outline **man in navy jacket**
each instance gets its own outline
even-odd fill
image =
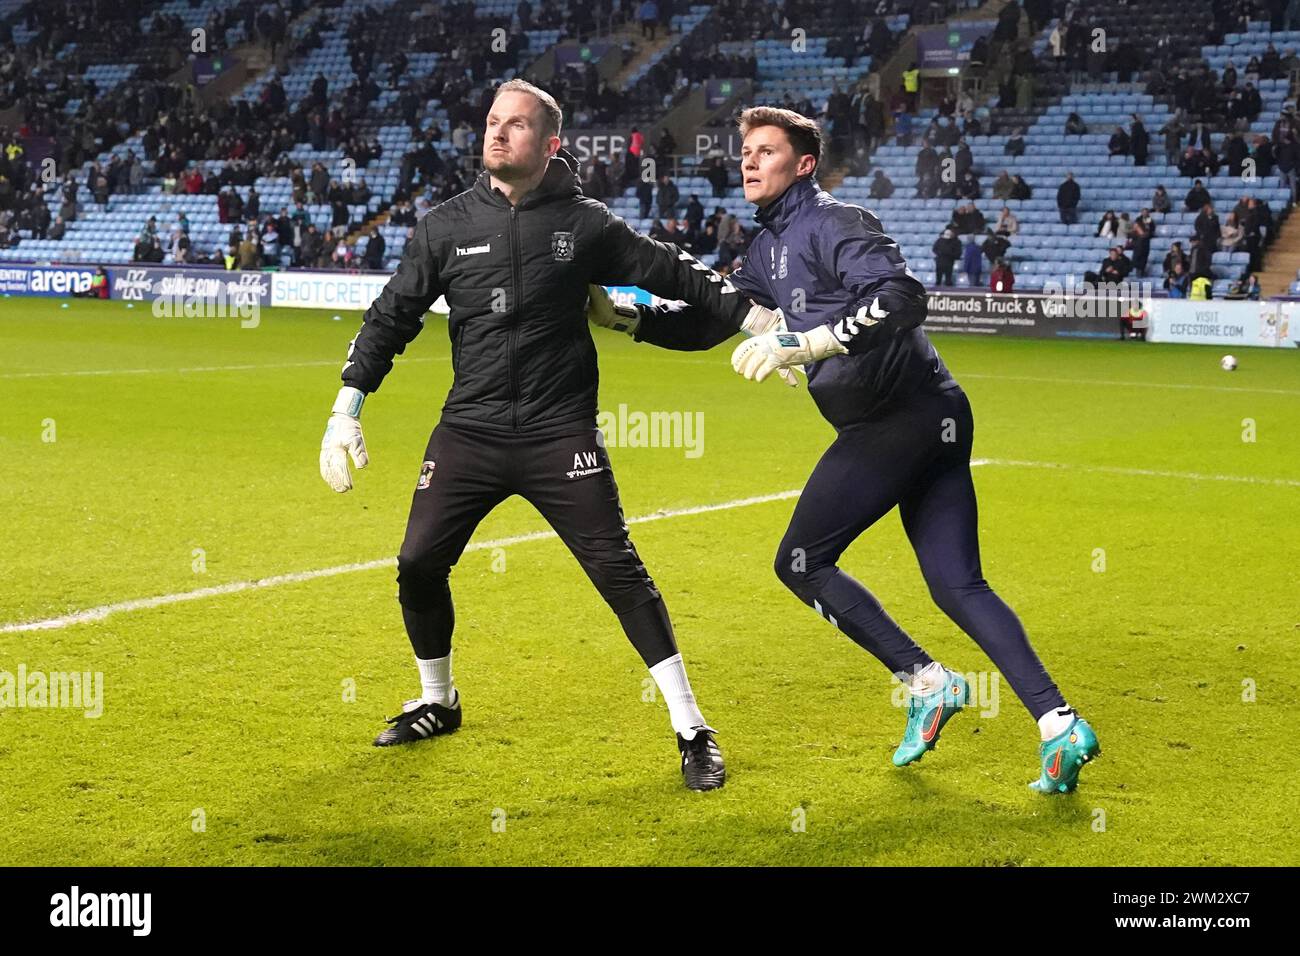
[[[864,586],[836,566],[847,546],[896,505],[932,596],[941,609],[982,647],[1039,724],[1041,774],[1030,786],[1044,793],[1073,791],[1082,765],[1100,752],[1095,733],[1067,704],[1031,647],[1021,623],[983,578],[979,556],[975,494],[970,469],[973,423],[969,402],[920,327],[927,314],[925,289],[908,268],[899,248],[868,210],[840,202],[818,187],[814,177],[821,152],[821,131],[815,122],[789,110],[757,106],[742,113],[742,178],[746,199],[758,206],[759,232],[738,269],[724,280],[758,304],[784,313],[784,327],[748,338],[733,351],[732,366],[747,379],[761,381],[773,372],[796,385],[791,369],[802,366],[818,408],[838,434],[815,468],[800,497],[775,561],[776,576],[800,598],[899,676],[910,690],[907,726],[893,759],[901,767],[933,748],[943,724],[970,699],[966,680],[933,659],[892,619]],[[602,289],[592,287],[591,320],[671,350],[711,349],[739,331],[735,320],[698,307],[613,308]]]

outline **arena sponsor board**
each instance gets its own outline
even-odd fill
[[[986,292],[933,291],[927,294],[928,314],[925,324],[926,331],[1052,338],[1118,338],[1119,318],[1127,309],[1127,301],[1118,296],[1021,293],[997,294]]]
[[[1161,299],[1153,302],[1149,340],[1154,342],[1269,347],[1297,347],[1292,332],[1295,319],[1300,318],[1296,303],[1246,300],[1211,300]]]
[[[988,36],[993,32],[995,21],[984,21],[957,23],[920,29],[916,33],[917,50],[916,61],[920,69],[927,70],[960,68],[968,62],[973,45],[980,36]]]
[[[626,153],[629,140],[629,130],[604,127],[561,131],[562,145],[580,161],[584,163],[596,160],[611,162],[615,156],[620,156]]]
[[[270,300],[271,274],[262,272],[228,271],[220,269],[146,266],[120,266],[110,268],[111,298],[134,302],[152,302],[158,299],[188,300],[207,302],[221,301],[235,307],[268,305]]]
[[[84,267],[2,266],[0,270],[0,294],[11,295],[52,297],[86,292],[90,289],[95,273],[95,268]]]
[[[391,277],[390,273],[290,272],[271,273],[269,305],[284,307],[351,310],[366,310],[379,295]],[[430,309],[434,312],[444,313],[448,310],[445,297],[439,297]]]

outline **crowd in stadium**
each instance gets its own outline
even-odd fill
[[[18,130],[0,129],[0,249],[30,238],[59,240],[86,207],[160,186],[164,194],[212,195],[229,233],[217,247],[195,249],[182,216],[164,232],[143,223],[132,254],[135,261],[220,264],[229,267],[385,268],[383,234],[352,240],[378,217],[401,226],[470,185],[476,172],[478,133],[494,77],[522,69],[543,51],[529,48],[529,29],[550,29],[585,41],[637,23],[641,34],[621,40],[621,62],[629,62],[688,6],[680,0],[600,0],[592,5],[520,0],[504,45],[464,45],[463,23],[489,24],[467,0],[416,20],[396,48],[385,37],[383,15],[372,7],[319,7],[302,0],[245,1],[215,6],[203,26],[212,50],[226,50],[245,40],[262,44],[281,65],[310,53],[330,30],[344,28],[353,81],[341,89],[319,73],[295,102],[278,71],[251,96],[201,97],[193,85],[165,80],[181,64],[190,34],[179,17],[158,12],[144,0],[28,3],[0,24],[0,108],[15,108],[23,118]],[[865,83],[835,87],[822,103],[784,92],[780,105],[820,118],[827,133],[827,166],[866,175],[879,143],[916,144],[917,199],[947,198],[959,205],[933,246],[937,278],[950,281],[957,262],[973,284],[989,266],[995,292],[1015,288],[1010,256],[1019,223],[1006,206],[993,224],[968,203],[987,194],[1002,201],[1030,199],[1034,192],[1021,176],[1003,170],[989,186],[980,181],[967,138],[994,132],[998,111],[1033,108],[1037,82],[1050,73],[1141,79],[1151,94],[1171,96],[1175,111],[1170,121],[1150,131],[1139,114],[1111,132],[1108,152],[1143,167],[1154,150],[1190,179],[1245,172],[1280,175],[1294,196],[1300,167],[1300,119],[1289,105],[1268,136],[1248,133],[1261,108],[1257,82],[1300,74],[1295,50],[1275,48],[1219,71],[1176,55],[1166,36],[1096,48],[1089,8],[1076,0],[1029,0],[1004,7],[992,34],[971,50],[971,70],[1008,63],[987,108],[979,108],[969,92],[953,90],[923,128],[917,120],[915,91],[902,86],[874,96]],[[916,23],[937,22],[961,4],[895,0],[791,0],[722,0],[710,29],[685,33],[625,89],[609,82],[593,65],[558,72],[552,85],[567,109],[567,126],[628,128],[628,151],[584,166],[584,190],[606,200],[634,186],[643,219],[656,213],[651,232],[729,270],[753,231],[719,206],[708,215],[707,198],[722,198],[737,182],[734,163],[717,154],[703,168],[712,197],[680,196],[674,177],[678,145],[666,130],[651,143],[640,132],[691,89],[712,78],[756,79],[755,51],[722,52],[719,42],[788,36],[792,25],[822,18],[860,25],[829,38],[830,55],[885,58],[898,43],[885,20],[903,11]],[[1172,296],[1208,272],[1211,251],[1246,251],[1253,273],[1276,229],[1270,204],[1247,194],[1224,217],[1193,187],[1183,204],[1199,214],[1185,256],[1165,260],[1162,281]],[[1162,185],[1146,208],[1111,210],[1099,221],[1096,236],[1113,236],[1120,248],[1093,275],[1146,274],[1157,214],[1174,206]],[[385,152],[368,122],[383,92],[393,119],[413,131],[396,187],[375,214],[364,169]],[[1211,40],[1244,27],[1248,19],[1284,18],[1289,5],[1281,0],[1214,0]],[[134,69],[108,96],[100,96],[83,58],[106,53],[132,59]],[[49,135],[57,177],[36,177],[23,156],[23,137]],[[298,143],[348,159],[358,175],[341,177],[321,163],[290,158]],[[1055,192],[1061,223],[1074,223],[1084,197],[1068,171]],[[263,209],[255,184],[262,177],[288,178],[292,203]],[[1049,44],[1038,52],[1016,32],[1022,9],[1032,35],[1053,25]],[[429,70],[408,75],[408,57],[421,50],[441,55]],[[870,197],[889,199],[896,186],[878,169]],[[647,156],[669,171],[646,183],[637,174]],[[1020,126],[1005,146],[1011,158],[1024,154],[1026,130]],[[313,222],[305,206],[329,206],[329,226]],[[1066,121],[1066,134],[1086,135],[1088,126],[1076,113]],[[141,132],[138,150],[105,152]],[[430,121],[426,105],[437,102],[447,120]],[[23,44],[13,42],[18,22],[30,33]],[[89,31],[98,45],[75,43]]]

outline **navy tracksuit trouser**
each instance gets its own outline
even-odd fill
[[[898,505],[902,522],[934,601],[987,654],[1035,719],[1053,708],[1065,707],[1064,699],[1037,657],[1016,614],[997,596],[983,577],[979,553],[976,499],[970,469],[974,417],[963,389],[953,387],[936,393],[923,388],[884,414],[842,430],[815,467],[799,499],[775,561],[776,575],[798,596],[900,676],[909,675],[933,660],[885,611],[869,590],[837,567],[840,556],[858,536]]]

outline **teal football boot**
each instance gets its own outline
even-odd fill
[[[945,668],[946,679],[942,688],[930,694],[918,697],[909,693],[906,727],[903,738],[892,758],[894,765],[901,767],[921,758],[926,752],[934,748],[943,727],[953,715],[959,712],[969,700],[969,687],[964,677]]]
[[[1040,744],[1041,775],[1039,779],[1028,784],[1030,788],[1044,794],[1072,792],[1076,788],[1079,774],[1084,764],[1101,754],[1101,750],[1096,734],[1087,722],[1076,716],[1070,726],[1058,736]]]

